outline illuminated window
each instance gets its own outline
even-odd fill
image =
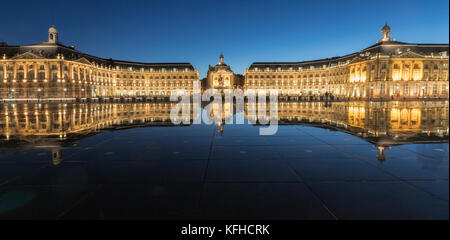
[[[415,86],[414,84],[413,91],[413,95],[417,95],[418,93],[418,88],[417,83]]]

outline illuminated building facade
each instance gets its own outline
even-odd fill
[[[391,37],[391,28],[386,24],[382,29],[382,39],[375,44],[358,52],[344,56],[312,61],[298,62],[255,62],[245,72],[245,89],[263,90],[268,89],[277,89],[280,95],[292,97],[325,98],[357,99],[376,98],[449,98],[449,73],[448,69],[449,61],[448,52],[449,44],[413,44],[395,41]]]
[[[387,24],[381,30],[382,38],[377,43],[361,51],[344,56],[312,61],[298,62],[255,62],[245,72],[244,76],[234,74],[229,65],[225,64],[222,53],[218,65],[210,66],[206,77],[202,82],[202,89],[214,88],[222,92],[226,89],[262,90],[277,89],[282,97],[317,99],[356,99],[441,98],[449,98],[448,44],[413,44],[395,41],[391,37],[391,28]],[[77,51],[73,46],[68,47],[59,42],[57,28],[51,27],[48,32],[48,41],[38,44],[18,46],[10,46],[5,43],[0,43],[0,99],[41,99],[116,98],[142,97],[151,98],[168,98],[172,90],[181,89],[190,94],[193,89],[193,83],[199,79],[198,71],[189,63],[142,63],[100,58]]]
[[[223,93],[225,89],[235,89],[235,75],[231,69],[231,67],[224,63],[224,57],[222,53],[219,58],[219,63],[214,66],[209,66],[206,79],[202,80],[203,81],[203,89],[215,89]]]
[[[172,90],[183,89],[190,93],[193,88],[193,83],[198,80],[198,72],[190,63],[142,63],[100,58],[77,51],[73,46],[68,47],[58,41],[58,31],[52,26],[48,32],[48,41],[38,44],[18,46],[10,46],[5,43],[0,43],[0,99],[26,99],[77,98],[148,97],[169,97]]]

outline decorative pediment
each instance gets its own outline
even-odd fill
[[[42,59],[43,57],[37,55],[30,52],[24,52],[26,53],[18,54],[15,56],[11,58],[13,59]]]
[[[395,55],[394,57],[403,58],[424,58],[424,56],[420,54],[410,51],[405,51],[407,52],[404,52],[400,54]]]
[[[75,61],[78,62],[85,64],[91,64],[91,62],[87,59],[84,57],[81,58]]]

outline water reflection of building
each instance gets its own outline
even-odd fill
[[[233,120],[233,117],[236,112],[235,104],[234,104],[230,102],[226,102],[222,103],[211,103],[211,109],[209,117],[214,123],[215,125],[219,127],[219,132],[222,134],[224,130],[224,125],[228,122]]]
[[[279,125],[306,125],[331,129],[348,133],[363,139],[373,144],[377,147],[377,157],[382,163],[386,158],[386,148],[394,145],[415,143],[448,142],[449,132],[449,108],[448,101],[398,101],[382,102],[360,101],[348,102],[335,102],[331,103],[323,102],[279,102],[278,109]],[[247,119],[250,118],[256,119],[256,115],[248,114],[251,112],[258,114],[256,111],[248,111],[249,106],[246,102],[245,109],[245,115]],[[266,116],[269,116],[270,109],[266,109]]]
[[[392,101],[386,102],[352,101],[350,102],[333,102],[332,104],[324,102],[278,102],[278,109],[279,124],[309,124],[326,127],[335,127],[339,130],[362,136],[369,140],[381,140],[385,137],[391,138],[395,141],[406,140],[418,135],[439,136],[449,136],[449,106],[447,101]],[[6,139],[15,136],[51,136],[63,139],[72,134],[79,134],[119,126],[147,125],[152,126],[173,125],[170,120],[170,113],[176,102],[154,102],[150,103],[104,103],[30,104],[0,104],[0,134]],[[232,119],[236,110],[235,103],[224,103],[220,106],[211,102],[211,119],[216,124],[220,124]],[[251,115],[248,110],[249,104],[245,103],[244,113],[247,119],[256,117]],[[266,111],[268,117],[270,109],[268,105]],[[257,114],[258,111],[250,111]]]
[[[258,90],[271,89],[277,89],[282,96],[316,98],[326,98],[330,96],[341,98],[432,98],[449,98],[449,77],[448,67],[449,63],[448,52],[449,44],[413,44],[395,41],[391,36],[391,28],[386,25],[382,29],[382,39],[375,44],[358,52],[339,57],[303,62],[255,62],[245,72],[245,89],[254,89]]]
[[[0,105],[0,134],[7,139],[13,137],[21,139],[41,136],[46,137],[50,136],[62,139],[66,138],[68,134],[82,134],[107,128],[113,128],[117,126],[154,125],[160,126],[165,125],[171,126],[170,113],[175,104],[174,102],[153,102],[151,103],[122,103],[118,104],[106,103],[81,103],[77,104],[73,103],[63,104],[4,104]]]
[[[449,106],[447,101],[396,101],[382,102],[360,101],[349,102],[333,102],[332,104],[324,102],[278,102],[278,110],[279,124],[307,124],[322,127],[332,128],[362,137],[368,141],[381,144],[388,144],[405,143],[409,141],[414,141],[417,137],[444,138],[448,137],[449,133]],[[249,115],[248,106],[246,102],[245,109],[246,118],[251,118],[255,119],[256,116]],[[270,108],[266,108],[266,115],[269,116]]]
[[[378,149],[377,155],[380,160],[386,159],[385,151],[386,147],[400,144],[436,142],[448,142],[449,130],[449,106],[448,101],[399,101],[379,102],[375,101],[325,102],[295,102],[278,102],[278,116],[280,125],[305,125],[324,128],[328,128],[354,135],[375,145]],[[176,103],[170,102],[154,102],[150,103],[78,103],[56,104],[0,104],[0,140],[3,146],[16,140],[20,140],[31,146],[47,149],[52,152],[53,163],[57,165],[62,159],[60,151],[64,142],[76,141],[104,129],[120,129],[125,127],[158,126],[173,126],[170,120],[170,112]],[[211,103],[210,119],[222,132],[227,121],[232,120],[238,110],[234,103],[217,104]],[[248,119],[255,118],[252,114],[259,111],[248,111],[249,104],[245,103],[243,115]],[[266,116],[270,116],[268,105],[266,111]]]

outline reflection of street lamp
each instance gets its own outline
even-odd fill
[[[377,146],[377,158],[381,163],[385,161],[386,159],[385,151],[385,147],[383,146]]]
[[[52,149],[52,162],[54,166],[55,164],[55,166],[60,164],[62,160],[62,159],[59,149]]]

